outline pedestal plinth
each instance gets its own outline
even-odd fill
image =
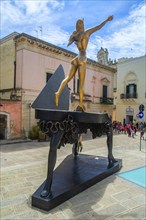
[[[61,164],[54,170],[53,177],[52,188],[51,186],[52,196],[50,197],[42,198],[40,195],[44,187],[45,183],[45,182],[42,184],[32,196],[32,206],[48,211],[52,209],[81,192],[109,176],[120,170],[120,169],[122,165],[122,162],[119,158],[116,163],[114,163],[112,167],[107,169],[108,163],[108,159],[105,157],[103,157],[88,155],[81,154],[73,158],[73,155],[71,155],[67,156]]]

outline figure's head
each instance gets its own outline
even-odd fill
[[[78,31],[82,30],[80,31],[84,31],[84,19],[79,19],[78,21],[77,19],[76,26],[76,30]]]

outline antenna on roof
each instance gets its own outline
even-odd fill
[[[38,37],[38,30],[35,30],[35,31],[37,34],[37,39]]]
[[[41,33],[41,40],[42,38],[42,33],[43,31],[42,26],[39,26],[39,29]]]

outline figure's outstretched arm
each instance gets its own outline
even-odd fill
[[[86,34],[87,32],[89,36],[93,33],[97,31],[103,27],[107,22],[113,20],[113,16],[109,16],[108,18],[99,25],[92,28],[86,30]]]
[[[75,40],[76,32],[75,30],[71,36],[70,35],[69,41],[67,45],[67,47],[73,43]]]

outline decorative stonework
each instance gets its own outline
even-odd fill
[[[101,81],[103,85],[107,85],[107,87],[110,83],[110,81],[105,77],[101,79]]]
[[[77,54],[72,52],[59,47],[54,45],[41,40],[33,37],[29,35],[25,34],[21,34],[17,36],[16,36],[14,40],[18,46],[22,44],[22,42],[25,42],[27,46],[32,47],[40,48],[44,51],[49,51],[56,54],[60,55],[60,54],[64,56],[65,57],[70,57],[71,59],[75,57]],[[116,72],[116,69],[110,67],[103,64],[97,62],[88,58],[87,60],[87,64],[93,66],[94,68],[94,66],[104,69],[108,70],[114,73]]]

